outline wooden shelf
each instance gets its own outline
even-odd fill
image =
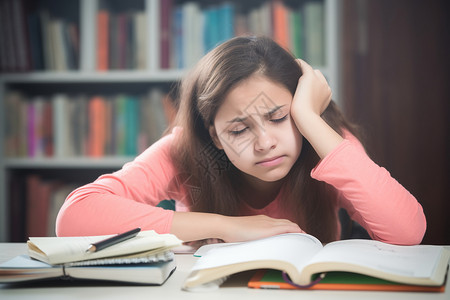
[[[110,83],[119,82],[170,82],[180,80],[186,71],[182,70],[142,71],[131,70],[127,71],[90,72],[77,71],[63,72],[50,72],[46,71],[42,72],[17,73],[11,74],[4,74],[0,77],[0,81],[7,83],[63,83],[92,82]]]
[[[108,156],[99,158],[83,157],[39,158],[6,158],[4,162],[4,167],[18,169],[52,169],[56,168],[60,169],[64,169],[68,168],[73,169],[79,168],[80,169],[89,169],[106,168],[117,169],[122,167],[126,163],[133,160],[135,157],[113,156]]]

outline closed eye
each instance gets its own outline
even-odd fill
[[[274,123],[280,123],[286,120],[288,116],[288,114],[284,115],[283,117],[276,119],[271,119],[270,121]]]
[[[230,130],[229,133],[230,134],[237,136],[245,132],[248,128],[249,127],[245,127],[245,128],[238,130]]]

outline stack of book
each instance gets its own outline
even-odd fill
[[[87,251],[91,245],[113,236],[65,237],[30,237],[28,243],[28,255],[20,255],[0,265],[0,283],[9,283],[48,279],[72,279],[113,281],[134,284],[159,285],[163,284],[176,268],[176,263],[171,249],[181,245],[182,241],[170,234],[158,234],[153,231],[142,231],[134,237],[96,252]]]
[[[79,70],[80,48],[80,34],[79,25],[76,16],[72,13],[78,10],[78,1],[69,1],[64,4],[71,17],[63,18],[53,15],[47,10],[30,10],[37,4],[31,3],[34,1],[14,0],[4,0],[0,2],[0,26],[2,34],[0,46],[0,72],[20,72],[34,70],[49,70],[58,71]]]
[[[101,71],[124,69],[146,69],[147,65],[147,23],[146,16],[144,11],[130,11],[115,13],[107,9],[100,9],[97,14],[97,44],[96,53],[97,63],[96,70]]]

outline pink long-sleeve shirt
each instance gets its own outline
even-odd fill
[[[170,148],[182,132],[178,127],[174,132],[157,141],[133,161],[126,164],[119,171],[101,176],[94,182],[81,187],[72,192],[67,198],[58,215],[56,228],[57,236],[96,235],[116,233],[128,228],[140,227],[144,230],[152,229],[160,233],[170,232],[174,212],[156,206],[161,200],[170,199],[176,200],[176,211],[189,211],[189,201],[185,190],[174,182],[178,173],[170,158]],[[412,195],[390,175],[388,171],[374,163],[366,154],[360,142],[350,134],[345,134],[346,139],[322,160],[311,172],[311,176],[317,180],[323,181],[333,186],[338,192],[336,209],[342,207],[346,209],[351,218],[363,226],[372,238],[389,243],[407,245],[420,243],[425,232],[426,222],[422,207]],[[247,205],[242,204],[242,214],[247,215],[265,214],[271,217],[292,219],[288,211],[282,210],[281,199],[278,195],[272,202],[262,209],[255,209]]]

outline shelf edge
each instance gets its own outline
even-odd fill
[[[3,163],[3,167],[6,169],[33,169],[76,168],[88,169],[109,168],[121,168],[126,163],[132,161],[135,157],[103,157],[99,158],[81,157],[69,157],[65,158],[6,158]]]

